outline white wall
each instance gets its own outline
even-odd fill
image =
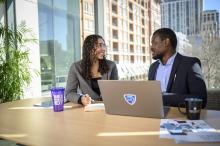
[[[16,13],[17,25],[18,25],[22,22],[20,21],[25,21],[28,28],[31,28],[37,39],[39,40],[39,35],[38,16],[38,4],[37,0],[18,0],[20,1],[16,1]],[[32,80],[30,85],[25,90],[24,98],[40,97],[41,95],[41,80],[40,75],[36,75],[33,71],[34,70],[38,70],[36,71],[40,72],[40,56],[39,41],[36,41],[39,43],[29,45],[30,51],[29,59],[31,60],[30,68],[32,71]]]

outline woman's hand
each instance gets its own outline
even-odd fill
[[[91,104],[92,99],[91,98],[88,94],[86,94],[82,96],[81,99],[81,103],[85,106],[89,104]]]

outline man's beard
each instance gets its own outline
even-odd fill
[[[154,60],[158,60],[158,59],[162,61],[162,59],[164,55],[163,53],[159,53],[161,54],[156,54],[158,55],[154,56],[153,57]]]

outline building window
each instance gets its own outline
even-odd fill
[[[132,22],[133,20],[133,13],[129,12],[129,18]]]
[[[112,34],[114,39],[118,39],[118,31],[116,30],[112,30]]]
[[[113,55],[113,60],[117,63],[119,63],[119,55]]]
[[[130,53],[134,53],[134,45],[130,45]]]
[[[92,33],[94,32],[94,20],[84,20],[84,30]]]
[[[145,25],[144,19],[142,19],[142,25]]]
[[[41,83],[43,91],[49,90],[53,86],[58,86],[65,87],[68,73],[70,65],[76,60],[80,59],[80,27],[79,23],[80,19],[77,17],[75,17],[79,12],[71,10],[76,6],[80,6],[78,1],[66,0],[58,1],[52,0],[48,0],[46,3],[45,0],[38,0],[38,6],[39,32],[40,51],[41,77]]]
[[[146,29],[142,28],[142,34],[145,35],[145,30]]]
[[[113,51],[118,51],[118,43],[117,42],[113,42]]]
[[[143,53],[147,52],[145,51],[145,47],[142,47],[142,53]]]
[[[84,10],[85,13],[89,13],[89,6],[88,2],[84,2],[84,5],[83,3],[84,6],[83,5]]]
[[[204,15],[204,22],[206,22],[206,15]]]
[[[215,20],[214,15],[213,13],[212,15],[212,21],[214,21]]]
[[[145,44],[145,38],[142,38],[142,44]]]
[[[141,4],[144,8],[144,0],[141,0]]]
[[[134,35],[130,34],[130,41],[133,42],[133,36]]]
[[[143,56],[143,62],[146,63],[146,58],[147,57]]]
[[[131,2],[129,2],[129,8],[131,12],[133,10],[133,6]]]
[[[132,56],[134,55],[130,56],[130,59],[131,63],[134,63],[134,56]]]
[[[142,17],[144,17],[145,16],[144,11],[145,10],[141,10]]]
[[[130,22],[129,27],[130,31],[133,31],[133,24],[131,23]]]
[[[113,4],[112,5],[112,12],[116,14],[118,13],[117,10],[117,5]]]
[[[116,17],[113,17],[112,20],[112,25],[114,26],[118,26],[118,21]]]

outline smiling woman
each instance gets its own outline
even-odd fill
[[[102,100],[98,84],[98,80],[104,79],[105,80],[117,80],[118,78],[118,73],[117,68],[115,63],[111,61],[106,59],[105,56],[106,47],[104,39],[101,36],[97,35],[90,35],[84,40],[83,47],[83,51],[82,60],[81,60],[77,62],[73,63],[69,71],[67,83],[66,87],[66,91],[65,95],[68,100],[77,103],[84,105],[86,105],[90,104],[92,100]],[[80,88],[80,91],[76,90]]]

